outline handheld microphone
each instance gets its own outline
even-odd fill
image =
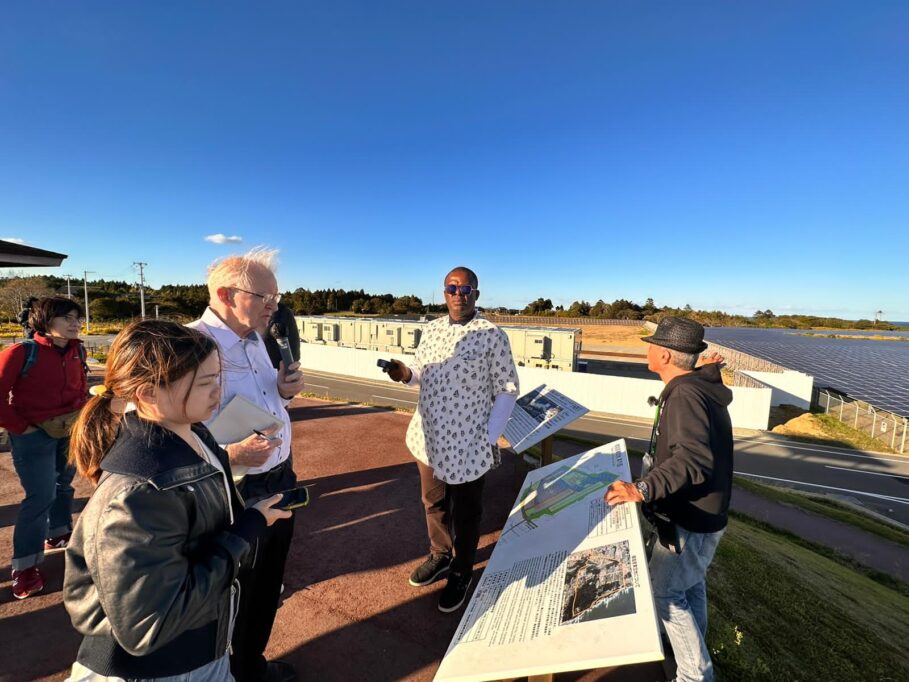
[[[277,325],[272,325],[270,329],[271,336],[274,338],[277,343],[280,354],[286,370],[295,362],[287,337],[281,334]]]

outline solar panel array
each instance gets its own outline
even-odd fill
[[[804,330],[728,328],[707,328],[706,339],[814,376],[816,386],[829,386],[875,406],[902,415],[909,415],[909,341],[893,341],[842,339],[800,335]],[[909,339],[909,332],[876,332],[890,336],[900,336]],[[864,335],[859,332],[830,332],[825,330],[814,332],[820,334],[834,333]]]

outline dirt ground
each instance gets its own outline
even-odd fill
[[[333,682],[404,680],[431,681],[463,613],[444,615],[436,609],[442,582],[420,590],[409,586],[406,579],[428,552],[417,470],[403,442],[409,415],[361,406],[297,399],[292,404],[294,467],[300,480],[311,485],[312,505],[297,512],[294,541],[285,574],[284,604],[278,615],[267,653],[270,658],[280,657],[295,665],[302,680]],[[81,640],[71,626],[61,600],[64,554],[50,555],[44,564],[47,586],[44,592],[19,602],[11,596],[9,560],[16,512],[22,495],[9,453],[0,451],[0,609],[0,680],[64,680]],[[478,563],[480,571],[490,556],[524,474],[523,464],[514,456],[505,458],[502,466],[488,475]],[[651,663],[614,669],[556,675],[558,682],[606,680],[617,682],[665,680],[661,664]],[[78,481],[76,510],[82,510],[91,488],[85,481]]]
[[[643,328],[639,326],[624,326],[591,325],[582,327],[582,345],[594,344],[601,346],[614,346],[624,348],[640,348],[642,353],[646,353],[647,344],[640,339],[647,334],[642,333]]]
[[[806,413],[771,428],[771,432],[782,435],[807,437],[822,439],[826,439],[830,437],[825,430],[812,414]]]
[[[649,334],[638,322],[630,325],[571,325],[582,330],[582,345],[586,348],[593,346],[600,350],[609,350],[605,347],[613,346],[624,350],[633,349],[640,349],[641,353],[646,353],[647,344],[641,341],[641,337]],[[557,326],[557,322],[553,321],[553,326]],[[559,318],[552,318],[557,321]]]

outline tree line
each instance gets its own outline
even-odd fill
[[[758,310],[751,317],[716,311],[695,310],[689,305],[679,308],[657,306],[650,297],[642,304],[621,298],[608,303],[601,299],[592,304],[583,300],[574,301],[568,308],[553,305],[552,299],[537,298],[522,309],[495,308],[490,310],[500,314],[658,321],[668,315],[689,317],[709,326],[738,326],[804,328],[819,327],[865,329],[895,329],[893,325],[885,321],[860,320],[856,321],[805,315],[776,315],[770,310]],[[313,290],[298,288],[283,293],[281,300],[297,314],[316,315],[339,313],[370,315],[396,315],[446,312],[445,304],[427,305],[416,295],[371,294],[363,290],[325,289]],[[139,291],[137,284],[123,281],[98,279],[88,281],[89,309],[92,320],[101,321],[128,319],[140,315]],[[205,284],[171,284],[157,288],[145,287],[146,314],[154,317],[156,305],[160,316],[178,319],[199,317],[206,308],[209,295]],[[13,322],[30,296],[67,295],[66,278],[49,275],[28,276],[18,273],[0,277],[0,317]],[[72,289],[73,297],[82,303],[83,289],[79,281]]]
[[[426,306],[419,297],[413,295],[371,294],[363,290],[349,291],[341,289],[311,290],[300,288],[282,293],[282,302],[299,314],[316,315],[339,312],[383,315],[424,313],[429,308],[436,312],[444,311],[444,306]],[[92,319],[99,321],[128,319],[140,315],[139,287],[132,282],[98,279],[87,281],[89,313]],[[203,313],[210,297],[205,284],[172,284],[154,288],[146,286],[144,292],[147,316],[154,316],[156,305],[160,316],[175,318],[195,318]],[[0,277],[0,316],[10,322],[14,321],[28,298],[54,295],[68,295],[66,278],[48,275],[28,276],[19,274]],[[83,305],[83,282],[72,282],[72,297]]]
[[[855,321],[831,317],[804,315],[775,315],[772,310],[758,310],[751,316],[732,314],[721,311],[695,310],[688,304],[681,308],[656,306],[652,298],[647,298],[643,305],[624,299],[617,299],[611,303],[600,300],[593,304],[583,300],[573,302],[567,309],[562,306],[554,306],[550,299],[537,298],[520,311],[521,315],[581,318],[621,319],[657,322],[665,316],[677,316],[691,318],[706,326],[787,328],[798,329],[825,327],[840,329],[872,329],[891,330],[900,328],[884,320],[859,319]]]

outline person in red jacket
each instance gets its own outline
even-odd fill
[[[81,307],[72,300],[62,297],[45,297],[33,305],[30,322],[36,333],[33,339],[7,348],[0,353],[0,424],[9,432],[14,466],[25,494],[16,519],[13,541],[12,576],[13,596],[20,600],[44,589],[44,580],[39,567],[46,551],[64,549],[72,531],[72,509],[74,468],[68,462],[69,430],[87,399],[87,383],[83,350],[79,336],[84,319]]]

